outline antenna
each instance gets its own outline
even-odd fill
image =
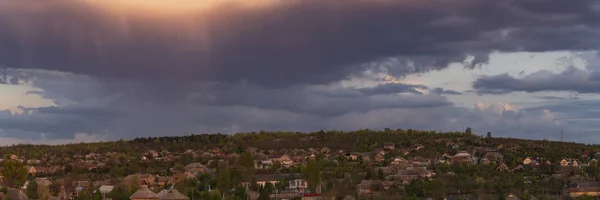
[[[561,142],[563,142],[563,129],[561,129]]]

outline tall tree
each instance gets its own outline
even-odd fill
[[[230,190],[231,188],[232,183],[231,178],[231,174],[229,169],[221,169],[218,174],[217,187],[219,191],[226,192]]]
[[[27,196],[34,199],[38,199],[38,185],[36,181],[32,179],[30,179],[27,184],[26,192]]]
[[[4,177],[4,182],[7,186],[12,188],[23,185],[26,180],[27,176],[27,170],[22,162],[15,160],[8,160],[3,163],[0,172]]]
[[[258,198],[258,200],[270,200],[270,196],[269,192],[265,191],[267,190],[262,190],[261,189],[260,194]]]
[[[320,182],[320,174],[321,172],[320,165],[317,161],[313,160],[309,160],[305,167],[303,171],[305,177],[307,181],[308,187],[312,194],[317,192],[317,187],[319,186]]]
[[[243,167],[247,169],[254,169],[254,159],[251,153],[246,151],[239,156],[238,160],[238,164]]]

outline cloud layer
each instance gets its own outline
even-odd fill
[[[313,131],[323,129],[347,130],[390,127],[448,130],[462,130],[469,125],[479,132],[491,131],[496,135],[536,138],[568,125],[559,114],[544,108],[520,110],[507,103],[486,105],[482,104],[467,108],[457,106],[448,98],[465,92],[430,86],[426,83],[403,83],[402,76],[444,69],[451,63],[459,63],[470,69],[487,63],[492,52],[535,52],[596,50],[600,45],[600,4],[593,0],[566,2],[562,0],[372,0],[208,1],[177,1],[163,2],[137,1],[130,3],[118,0],[90,1],[73,1],[61,0],[46,2],[0,0],[0,65],[9,75],[1,83],[23,83],[38,88],[27,93],[54,100],[55,106],[21,108],[22,114],[0,112],[0,137],[12,137],[19,141],[27,141],[38,136],[61,141],[75,138],[75,133],[87,133],[90,138],[114,139],[161,135],[177,135],[204,132],[227,132],[270,130],[297,131]],[[522,77],[514,77],[507,74],[479,77],[472,86],[479,93],[503,94],[515,91],[531,92],[565,90],[583,93],[598,93],[599,70],[570,68],[560,73],[541,71]],[[351,81],[359,78],[370,79],[366,85]],[[401,81],[385,80],[388,75]]]
[[[578,68],[569,63],[567,67],[562,71],[557,73],[546,70],[537,71],[520,78],[515,77],[508,74],[503,74],[491,76],[481,76],[472,83],[473,88],[480,94],[503,94],[513,92],[525,92],[532,93],[546,91],[565,91],[581,93],[596,94],[600,93],[600,57],[598,52],[593,53],[589,53],[578,54],[576,57],[583,58],[586,63],[584,68]]]
[[[564,71],[559,73],[555,73],[545,70],[532,73],[522,78],[516,78],[507,74],[503,74],[494,76],[486,76],[478,78],[473,84],[473,87],[480,93],[503,94],[518,91],[528,92],[553,91],[570,91],[582,93],[600,93],[600,72],[583,70],[574,67],[570,67]]]
[[[0,64],[13,68],[32,68],[53,70],[121,80],[165,81],[206,81],[235,82],[245,80],[264,86],[283,86],[306,83],[315,84],[335,82],[369,69],[376,69],[399,75],[443,68],[452,62],[463,62],[470,56],[475,56],[468,66],[486,62],[491,51],[530,51],[587,50],[597,48],[599,17],[597,1],[583,0],[574,2],[527,0],[518,1],[500,0],[472,0],[424,1],[406,0],[292,1],[268,1],[259,7],[251,3],[243,4],[238,1],[226,1],[186,10],[182,13],[158,12],[178,3],[157,4],[153,13],[141,8],[117,9],[120,5],[117,0],[99,1],[57,1],[40,3],[4,0],[0,14]],[[376,65],[379,60],[395,58],[389,66]]]

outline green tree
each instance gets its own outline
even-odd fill
[[[270,182],[266,182],[268,183],[264,183],[266,184],[264,185],[263,190],[269,193],[269,194],[274,193],[275,189],[276,189],[275,185]]]
[[[234,192],[234,196],[237,197],[242,197],[242,198],[246,196],[246,188],[244,187],[236,187]]]
[[[378,179],[380,180],[384,180],[385,176],[383,170],[382,169],[378,169],[378,173],[377,171],[378,175]]]
[[[263,189],[262,191],[261,189],[259,196],[257,200],[270,200],[270,193]]]
[[[320,178],[321,172],[320,165],[317,161],[313,160],[309,160],[304,169],[303,172],[306,179],[307,180],[308,188],[311,192],[311,193],[315,193],[317,192],[317,188],[320,183],[321,177]]]
[[[38,199],[38,185],[36,181],[34,180],[29,180],[27,186],[26,192],[27,196],[31,198]]]
[[[254,159],[251,153],[246,151],[239,156],[238,160],[238,164],[248,170],[253,169],[254,169]]]
[[[279,181],[275,184],[275,188],[279,191],[283,191],[287,189],[286,188],[288,187],[288,182],[286,181]]]
[[[467,127],[465,131],[465,134],[472,134],[472,131],[470,127]]]
[[[217,189],[218,187],[219,191],[226,192],[230,190],[231,188],[232,183],[231,178],[231,174],[229,169],[221,169],[218,175],[217,184]]]
[[[27,176],[27,170],[22,162],[21,162],[14,160],[8,160],[3,163],[0,172],[4,177],[4,183],[9,187],[14,188],[23,185],[26,180]]]

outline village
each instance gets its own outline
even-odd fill
[[[473,146],[460,139],[435,140],[436,146],[417,144],[404,147],[392,142],[386,142],[368,152],[360,152],[326,148],[263,149],[248,147],[239,152],[224,151],[219,148],[200,150],[189,149],[182,152],[157,151],[151,149],[141,152],[135,157],[126,157],[124,153],[110,152],[93,152],[62,157],[56,160],[51,157],[27,158],[15,154],[1,160],[2,163],[21,163],[27,174],[21,183],[10,174],[2,174],[4,190],[0,195],[3,199],[17,200],[30,199],[103,199],[129,199],[133,200],[162,199],[176,200],[197,199],[364,199],[486,199],[491,196],[502,195],[504,199],[534,198],[557,199],[574,199],[579,197],[600,195],[600,182],[596,182],[592,168],[597,169],[597,160],[600,156],[600,152],[583,151],[579,157],[566,157],[554,160],[541,157],[524,157],[510,161],[502,154],[521,147],[505,143],[494,146]],[[518,177],[516,183],[508,187],[492,184],[498,177]],[[467,170],[483,171],[492,170],[490,178],[480,174],[475,177],[463,177]],[[428,149],[438,152],[439,156],[431,157],[419,156]],[[468,181],[470,186],[452,185],[454,179]],[[558,187],[548,185],[539,192],[533,192],[541,187],[532,186],[558,182]],[[128,171],[116,172],[114,165],[129,166]],[[152,167],[160,164],[167,169],[152,172]],[[137,171],[133,164],[147,166],[144,170]],[[432,184],[419,188],[414,184]],[[6,169],[0,172],[10,173]]]

